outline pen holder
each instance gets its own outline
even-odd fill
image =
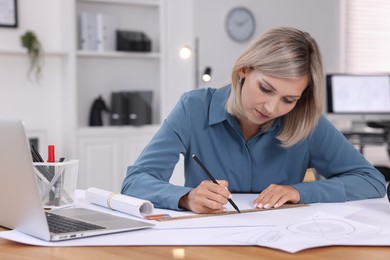
[[[36,176],[39,189],[43,205],[46,208],[53,208],[66,206],[70,205],[74,203],[78,172],[79,162],[78,160],[71,160],[66,162],[51,163],[39,162],[34,163]]]

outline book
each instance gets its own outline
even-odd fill
[[[115,42],[115,18],[110,15],[100,13],[96,13],[96,41],[97,51],[114,51],[116,43]]]
[[[96,30],[97,24],[96,19],[96,14],[88,12],[83,12],[80,14],[79,31],[79,40],[80,38],[79,45],[79,49],[81,50],[88,51],[92,51],[97,50],[96,37]]]
[[[124,213],[141,218],[146,218],[146,216],[152,213],[154,209],[154,205],[150,201],[141,199],[104,190],[93,187],[91,187],[86,190],[85,196],[87,201],[94,204]]]

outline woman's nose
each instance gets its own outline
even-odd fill
[[[265,104],[265,108],[268,114],[272,114],[275,110],[277,106],[277,104],[278,102],[276,98],[272,98],[268,100]]]

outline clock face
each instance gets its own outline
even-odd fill
[[[236,7],[231,10],[228,14],[226,18],[226,24],[225,24],[227,32],[231,39],[235,41],[240,43],[248,41],[253,35],[255,31],[255,20],[254,16],[250,10],[246,8],[242,7]]]

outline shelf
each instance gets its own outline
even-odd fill
[[[81,57],[92,58],[130,58],[135,59],[133,58],[144,59],[159,59],[160,57],[160,53],[156,52],[129,52],[109,51],[104,52],[90,51],[78,51],[77,53],[78,57],[83,58]]]
[[[27,53],[28,52],[24,49],[12,48],[8,48],[10,49],[0,49],[0,55],[26,55]],[[68,52],[60,50],[52,50],[48,51],[44,51],[44,55],[51,56],[63,56],[68,55]]]
[[[92,3],[111,4],[126,4],[133,5],[152,6],[159,6],[160,4],[161,3],[157,0],[76,0],[81,3],[83,2],[88,3]]]
[[[86,136],[90,137],[96,135],[105,135],[116,136],[119,134],[125,134],[127,135],[132,133],[136,134],[141,133],[156,132],[160,127],[160,125],[156,124],[150,124],[152,125],[130,126],[132,125],[118,126],[108,126],[86,127],[82,127],[77,130],[77,135],[80,136]]]

